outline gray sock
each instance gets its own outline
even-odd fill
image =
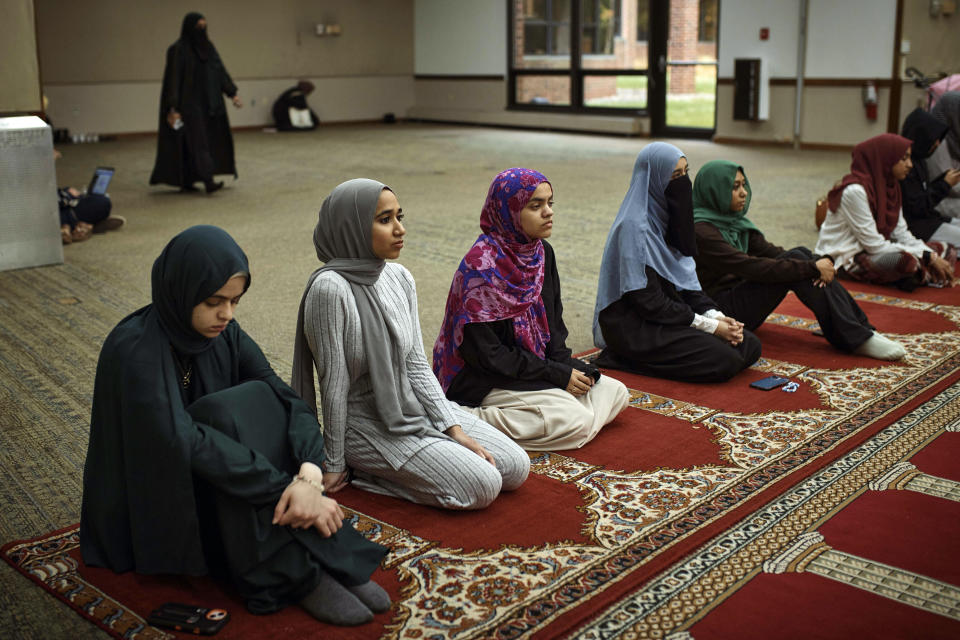
[[[390,609],[391,603],[390,597],[384,589],[372,580],[360,585],[347,587],[346,588],[374,613],[381,613]]]
[[[372,621],[373,613],[361,600],[328,574],[322,572],[320,581],[313,591],[301,600],[300,604],[307,612],[320,621],[342,626],[351,626],[363,624]]]

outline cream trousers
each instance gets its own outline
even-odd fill
[[[461,407],[504,433],[526,450],[536,451],[580,448],[594,438],[603,426],[609,423],[627,406],[630,396],[624,384],[608,376],[603,376],[584,396],[576,397],[564,390],[555,388],[533,391],[514,391],[495,388],[486,395],[479,407]]]

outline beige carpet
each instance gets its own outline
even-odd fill
[[[490,179],[501,169],[519,165],[539,169],[551,179],[556,195],[554,239],[562,282],[569,345],[576,351],[588,348],[597,274],[605,236],[627,187],[634,159],[647,140],[479,128],[403,124],[325,128],[310,134],[241,133],[235,136],[240,179],[211,197],[147,185],[156,145],[152,137],[65,147],[58,168],[59,184],[84,186],[96,164],[118,168],[110,189],[115,212],[129,218],[126,229],[65,248],[66,265],[0,273],[0,528],[0,542],[34,536],[78,521],[91,390],[99,344],[117,320],[150,300],[149,273],[154,258],[172,235],[191,224],[216,224],[231,232],[250,257],[254,284],[239,307],[238,318],[286,379],[289,374],[296,310],[306,277],[317,265],[310,236],[322,198],[339,182],[354,177],[374,177],[394,187],[407,214],[408,242],[401,259],[418,281],[421,320],[428,353],[437,334],[451,276],[463,254],[478,234],[479,213]],[[848,153],[729,147],[702,142],[680,142],[694,170],[708,160],[724,157],[744,164],[755,191],[750,218],[782,246],[814,245],[813,200],[846,171]],[[104,635],[4,566],[0,566],[0,638],[92,638]]]
[[[241,133],[235,136],[240,179],[212,197],[147,186],[154,155],[154,140],[147,138],[65,147],[59,170],[61,184],[84,184],[97,163],[119,169],[110,190],[116,213],[127,216],[130,225],[124,231],[66,248],[66,260],[77,267],[107,273],[120,288],[140,293],[129,301],[132,308],[149,300],[149,267],[167,240],[180,229],[199,223],[219,225],[232,233],[251,259],[255,283],[240,308],[239,320],[273,358],[289,360],[297,305],[307,276],[317,265],[311,235],[321,201],[338,182],[359,176],[381,180],[396,190],[407,217],[407,245],[400,259],[418,281],[422,327],[428,351],[437,334],[452,273],[479,232],[479,212],[492,176],[504,168],[520,165],[538,169],[550,178],[555,189],[556,223],[551,241],[557,250],[571,347],[577,350],[592,347],[589,330],[604,239],[628,185],[635,156],[649,140],[479,128],[403,124],[322,129],[308,134]],[[750,217],[774,241],[786,247],[815,244],[816,236],[812,221],[814,200],[848,168],[849,154],[722,146],[700,141],[677,141],[691,162],[691,174],[706,161],[723,157],[743,164],[755,190]]]

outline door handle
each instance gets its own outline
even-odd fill
[[[664,54],[661,54],[658,59],[658,67],[660,73],[664,73],[666,68],[666,58]]]

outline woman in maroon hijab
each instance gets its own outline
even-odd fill
[[[954,265],[940,256],[947,248],[939,243],[926,244],[910,233],[902,216],[902,199],[899,181],[905,178],[912,167],[910,139],[894,134],[881,134],[859,144],[853,149],[851,171],[828,195],[829,210],[820,231],[815,253],[831,257],[841,276],[872,283],[893,284],[908,291],[922,284],[952,286]]]

